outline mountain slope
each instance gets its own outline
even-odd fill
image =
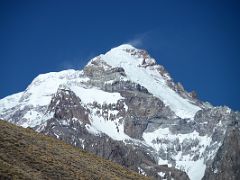
[[[166,178],[183,179],[200,180],[213,164],[220,148],[226,146],[223,142],[228,133],[227,129],[232,125],[239,123],[239,113],[233,111],[227,107],[214,107],[197,99],[196,94],[187,92],[180,83],[175,83],[163,66],[157,64],[155,60],[144,50],[137,49],[129,45],[122,45],[90,60],[83,70],[68,70],[44,74],[37,76],[25,91],[0,100],[0,118],[24,127],[31,127],[37,131],[55,137],[75,146],[81,148],[118,163],[142,174],[148,175],[158,179]]]
[[[30,129],[25,129],[0,120],[0,179],[42,179],[100,179],[98,178],[107,179],[149,179],[109,161],[100,158],[94,155],[73,147],[53,138],[48,137],[37,133]]]
[[[155,60],[146,54],[146,52],[137,50],[129,45],[123,45],[112,49],[104,55],[100,56],[105,62],[113,67],[122,67],[125,71],[126,75],[129,79],[129,80],[133,82],[138,83],[148,89],[150,93],[159,98],[167,105],[174,111],[176,115],[182,118],[193,118],[196,112],[201,109],[197,106],[192,104],[188,100],[183,98],[168,86],[167,81],[171,79],[169,75],[165,74],[160,74],[160,70],[161,66],[157,65]]]

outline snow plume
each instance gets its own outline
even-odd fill
[[[137,47],[141,47],[143,44],[143,39],[141,38],[136,38],[134,39],[133,39],[127,42],[127,44],[131,44],[133,46]]]
[[[126,44],[129,44],[135,47],[141,48],[144,44],[145,46],[145,42],[148,36],[149,32],[144,32],[146,33],[142,33],[134,36],[135,37],[126,42]]]

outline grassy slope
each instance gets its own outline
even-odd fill
[[[30,129],[25,129],[0,120],[0,179],[38,179],[36,180],[45,179],[146,179],[146,178],[121,166],[74,147],[53,138],[39,134]]]

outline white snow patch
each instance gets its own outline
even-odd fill
[[[143,133],[143,138],[148,145],[152,147],[157,151],[162,150],[167,151],[168,146],[173,146],[176,141],[176,140],[181,144],[186,140],[190,141],[197,140],[198,140],[198,144],[192,148],[193,152],[196,147],[200,156],[205,152],[206,147],[210,145],[212,139],[206,135],[207,136],[200,136],[198,132],[194,131],[192,133],[184,134],[172,134],[169,128],[160,128],[156,130],[152,132],[147,132]],[[204,165],[204,160],[202,159],[195,161],[193,160],[191,155],[190,154],[186,155],[182,155],[182,154],[181,150],[177,155],[171,155],[171,159],[175,160],[176,164],[176,168],[183,170],[188,174],[191,180],[199,180],[203,177],[206,167],[205,163]],[[166,160],[164,160],[159,157],[158,165],[166,165],[170,166],[169,162]]]
[[[100,133],[97,129],[89,124],[86,124],[85,126],[89,133],[93,134],[94,135],[99,135]]]
[[[108,80],[110,81],[106,81],[105,84],[112,84],[116,81],[114,80]]]
[[[24,123],[22,125],[20,120],[19,123],[21,123],[17,125],[19,125],[26,128],[26,127],[30,126],[28,127],[33,127],[42,123],[42,117],[45,115],[40,112],[33,110],[35,109],[30,109],[32,110],[27,111],[24,115],[22,119],[23,119]]]
[[[159,157],[158,160],[158,164],[161,165],[168,165],[168,167],[172,167],[171,166],[168,162],[168,160],[163,160],[163,159]]]
[[[204,175],[206,167],[205,163],[204,165],[204,160],[202,159],[200,159],[196,161],[177,161],[176,166],[176,168],[180,169],[184,169],[184,170],[188,175],[191,180],[201,180]]]
[[[110,104],[110,103],[114,103],[116,104],[118,100],[123,99],[123,97],[119,94],[121,93],[111,93],[103,91],[99,89],[93,88],[86,88],[78,86],[71,86],[71,90],[81,99],[84,104],[92,104],[94,101],[101,104],[105,103]]]
[[[0,100],[0,112],[3,112],[5,110],[10,109],[17,105],[19,101],[19,100],[21,97],[23,93],[24,92],[19,92],[21,93],[17,93],[6,97]]]
[[[55,133],[54,134],[57,138],[58,140],[59,136],[59,135]]]
[[[61,124],[65,126],[69,125],[69,122],[66,120],[61,120]]]
[[[142,175],[147,176],[147,175],[143,169],[139,167],[138,168],[138,173]]]
[[[163,178],[165,175],[165,173],[163,172],[158,172],[158,175]]]
[[[101,116],[99,116],[94,113],[93,114],[90,121],[91,121],[91,126],[95,129],[96,129],[101,132],[106,134],[113,139],[116,140],[121,141],[119,140],[132,139],[129,136],[124,133],[124,126],[123,124],[119,122],[119,119],[111,120],[107,120],[105,119]]]
[[[79,140],[81,143],[82,149],[86,148],[85,147],[84,142],[86,141],[83,139],[79,138]]]
[[[25,128],[29,127],[29,125],[27,121],[20,124],[22,125],[19,125]]]
[[[73,116],[72,121],[77,121],[81,126],[83,123],[83,122],[75,117],[74,118]]]
[[[51,119],[54,115],[54,113],[52,112],[50,113],[48,113],[41,116],[41,119],[37,120],[37,121],[33,119],[33,120],[30,121],[33,123],[26,122],[28,123],[30,127],[34,127],[38,125],[39,125],[39,126],[36,131],[39,132],[44,129],[47,124],[47,120]]]

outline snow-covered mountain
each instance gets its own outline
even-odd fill
[[[95,153],[101,156],[119,163],[142,174],[149,175],[157,179],[169,178],[199,180],[203,178],[207,179],[215,177],[222,177],[223,173],[220,169],[221,162],[218,157],[219,150],[226,144],[226,136],[235,129],[239,130],[239,114],[226,107],[214,107],[197,99],[195,93],[187,93],[181,84],[173,81],[168,72],[151,57],[146,51],[137,49],[130,45],[124,44],[94,58],[87,64],[83,70],[68,70],[43,74],[36,77],[25,91],[0,99],[0,118],[24,127],[30,127],[40,132],[54,136],[76,146]],[[233,171],[233,177],[237,174]]]

